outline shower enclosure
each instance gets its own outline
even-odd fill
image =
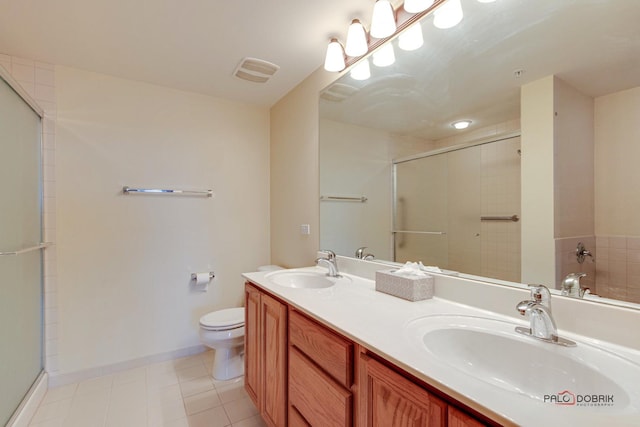
[[[11,79],[4,70],[0,70],[0,425],[6,425],[43,370],[43,287],[42,222],[41,159],[41,114],[20,96],[10,83]]]
[[[394,223],[393,236],[394,261],[401,262],[422,260],[424,264],[475,275],[499,278],[505,280],[520,281],[520,135],[515,135],[469,145],[443,149],[395,161],[393,167],[393,219]]]

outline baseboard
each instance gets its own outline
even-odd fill
[[[198,345],[169,352],[153,355],[109,365],[68,373],[64,373],[60,374],[56,373],[49,374],[49,388],[54,388],[70,384],[101,376],[108,375],[144,366],[150,364],[198,354],[205,351],[206,347],[202,345]]]
[[[32,419],[45,395],[48,385],[49,375],[43,371],[38,377],[15,412],[6,425],[6,427],[27,427]]]

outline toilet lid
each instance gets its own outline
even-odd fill
[[[237,327],[243,326],[245,321],[244,316],[245,310],[242,306],[238,308],[233,308],[220,310],[208,313],[200,318],[200,325],[209,329],[231,329]]]

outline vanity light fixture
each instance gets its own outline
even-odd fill
[[[483,3],[489,3],[497,1],[495,0],[478,0],[478,2]]]
[[[455,129],[462,130],[467,128],[471,125],[472,121],[470,120],[461,120],[459,121],[454,122],[451,124]]]
[[[435,10],[433,23],[436,28],[445,29],[451,28],[460,23],[463,18],[463,12],[460,0],[447,0],[442,6]]]
[[[392,4],[387,0],[377,0],[374,6],[370,32],[372,37],[380,39],[393,35],[396,30],[396,23],[395,14]]]
[[[357,19],[353,19],[348,30],[345,48],[345,53],[352,57],[362,56],[368,52],[368,46],[366,32],[361,22]]]
[[[395,55],[392,43],[387,43],[383,45],[377,50],[373,54],[373,62],[375,66],[381,67],[385,67],[391,65],[395,62]]]
[[[327,48],[325,59],[324,68],[326,71],[333,72],[338,72],[342,71],[345,67],[345,62],[344,51],[342,45],[338,42],[337,38],[332,38]]]
[[[399,39],[399,48],[406,51],[412,51],[420,48],[424,42],[421,23],[417,22],[400,34]]]
[[[411,13],[418,13],[423,11],[430,7],[433,4],[434,0],[405,0],[403,7],[406,12]],[[483,0],[478,0],[481,1]]]
[[[365,58],[352,68],[350,72],[350,76],[355,80],[359,80],[360,81],[369,79],[371,75],[369,62],[369,58]]]

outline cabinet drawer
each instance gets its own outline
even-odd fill
[[[289,403],[297,409],[307,422],[313,426],[336,427],[352,426],[352,394],[330,378],[295,348],[290,348],[289,357]]]
[[[292,309],[290,313],[289,332],[290,345],[294,346],[305,354],[337,381],[348,389],[353,382],[353,344],[330,330]]]

